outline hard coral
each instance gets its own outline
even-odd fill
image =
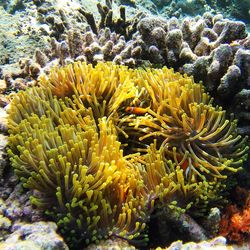
[[[15,84],[12,78],[21,77],[27,79],[23,82],[31,80],[29,78],[35,79],[43,72],[49,72],[50,68],[55,65],[65,65],[71,62],[78,61],[85,61],[89,63],[95,64],[99,61],[112,61],[117,64],[127,65],[132,68],[137,66],[153,64],[158,66],[163,65],[171,67],[182,73],[186,73],[193,76],[196,82],[202,80],[206,88],[215,99],[215,101],[231,112],[234,112],[239,120],[240,130],[241,134],[250,134],[249,119],[249,88],[250,74],[248,65],[250,60],[249,45],[250,40],[245,27],[244,23],[233,21],[226,19],[221,15],[211,15],[211,13],[204,13],[203,17],[186,18],[182,21],[172,18],[168,20],[158,17],[147,17],[140,20],[137,26],[137,30],[132,31],[128,40],[121,31],[112,29],[109,25],[104,26],[97,29],[97,33],[83,28],[69,28],[67,34],[63,36],[63,39],[51,39],[51,46],[44,51],[37,50],[33,60],[26,60],[25,65],[21,62],[22,70],[19,75],[12,75],[12,77],[5,77],[7,84],[11,87]]]
[[[102,5],[101,3],[97,3],[98,13],[99,11],[100,17],[100,21],[97,25],[97,23],[95,19],[93,13],[87,11],[83,8],[78,9],[79,13],[85,17],[87,21],[90,26],[92,31],[96,34],[103,28],[107,27],[119,34],[123,35],[126,39],[131,39],[133,33],[135,33],[136,27],[140,19],[143,14],[141,12],[137,13],[137,15],[130,19],[126,19],[126,7],[121,5],[119,8],[119,12],[120,16],[117,18],[114,17],[114,12],[112,8],[112,1],[108,0],[106,0],[106,5]]]
[[[205,212],[210,202],[221,199],[220,192],[224,185],[219,179],[239,170],[245,157],[244,139],[237,135],[236,122],[226,120],[224,112],[218,107],[212,107],[210,98],[199,84],[195,84],[192,79],[167,69],[151,70],[133,69],[108,63],[99,63],[94,67],[85,63],[78,62],[59,69],[53,69],[49,75],[41,76],[37,86],[18,93],[12,101],[9,113],[9,153],[13,167],[26,188],[36,190],[31,200],[37,206],[45,210],[47,214],[54,218],[64,234],[71,237],[68,241],[88,243],[112,236],[124,238],[129,240],[136,239],[143,231],[152,211],[156,208],[165,211],[174,211],[181,213],[195,207],[200,213]],[[139,137],[142,142],[138,142]]]

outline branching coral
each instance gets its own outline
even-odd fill
[[[197,208],[201,214],[206,208],[208,203],[220,198],[220,191],[225,185],[218,178],[225,178],[231,172],[237,172],[242,165],[247,149],[244,145],[244,140],[237,134],[235,121],[226,120],[224,111],[217,107],[213,107],[210,98],[199,84],[195,84],[192,79],[173,72],[165,68],[161,70],[134,70],[108,63],[100,63],[94,66],[78,62],[60,69],[53,69],[49,76],[41,76],[37,86],[18,93],[12,101],[9,113],[9,153],[13,167],[26,188],[36,190],[31,201],[56,220],[63,233],[75,241],[79,241],[74,235],[81,235],[80,240],[87,243],[111,236],[116,236],[131,240],[137,238],[143,231],[152,211],[157,207],[166,211],[172,210],[181,213],[193,207]],[[142,140],[138,144],[135,140]]]
[[[119,10],[120,14],[119,18],[114,18],[114,12],[112,8],[112,1],[106,0],[106,5],[103,5],[100,3],[97,4],[97,8],[100,15],[100,21],[101,22],[97,23],[93,14],[93,13],[87,11],[83,8],[78,9],[79,13],[85,17],[92,30],[95,34],[98,34],[99,30],[106,27],[110,28],[111,30],[123,35],[126,39],[131,39],[132,35],[135,33],[137,24],[143,15],[144,14],[140,12],[132,18],[127,20],[126,16],[126,12],[125,14],[126,9],[125,6],[120,6]]]

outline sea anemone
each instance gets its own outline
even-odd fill
[[[110,63],[99,63],[94,67],[90,64],[76,62],[78,63],[70,64],[63,68],[56,68],[52,70],[49,76],[44,75],[40,76],[39,85],[45,88],[51,88],[52,94],[62,98],[67,97],[72,97],[74,103],[80,107],[91,108],[96,121],[105,116],[110,119],[111,117],[116,115],[119,109],[124,109],[136,95],[138,91],[138,87],[135,86],[133,79],[135,75],[135,72],[125,66],[120,66]]]
[[[38,191],[31,198],[32,203],[43,210],[55,220],[69,242],[85,241],[87,243],[112,236],[133,240],[143,232],[151,214],[155,207],[173,209],[181,213],[193,206],[203,213],[208,203],[220,198],[220,192],[224,185],[221,180],[240,169],[246,157],[245,139],[237,135],[236,121],[227,119],[225,112],[219,107],[213,107],[211,98],[205,93],[201,84],[195,84],[192,78],[178,74],[166,68],[154,70],[132,69],[110,63],[98,63],[95,67],[78,61],[63,68],[54,68],[48,76],[41,76],[37,86],[17,93],[12,100],[9,111],[9,154],[16,173],[26,188]]]
[[[67,98],[63,101],[52,95],[50,90],[45,90],[39,87],[35,87],[19,93],[14,98],[10,111],[9,136],[9,153],[15,172],[23,183],[25,188],[39,191],[39,195],[34,194],[30,201],[38,207],[43,209],[57,221],[62,233],[70,233],[71,242],[79,241],[73,234],[79,234],[81,241],[89,242],[110,236],[117,236],[131,239],[138,236],[144,228],[147,219],[146,204],[143,186],[139,171],[136,166],[133,154],[125,158],[117,140],[114,126],[104,117],[98,121],[98,129],[90,111],[85,108],[74,110],[71,103]]]
[[[226,113],[220,106],[212,106],[212,100],[209,95],[205,93],[202,85],[194,83],[192,78],[175,73],[170,69],[164,68],[144,71],[139,71],[140,78],[137,83],[144,92],[138,102],[144,104],[145,114],[141,115],[134,114],[134,119],[128,114],[129,118],[123,117],[124,122],[129,121],[127,125],[129,126],[128,133],[136,134],[141,142],[147,143],[149,139],[156,138],[159,145],[164,148],[166,156],[182,167],[185,172],[185,176],[189,183],[193,183],[201,180],[219,178],[225,179],[230,172],[236,172],[241,168],[244,161],[247,157],[248,148],[246,144],[247,137],[243,138],[237,133],[236,122],[233,117],[227,118]]]

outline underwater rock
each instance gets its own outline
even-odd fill
[[[91,244],[87,247],[83,248],[86,250],[97,250],[95,249],[102,250],[110,250],[108,249],[117,250],[134,250],[138,249],[128,243],[127,241],[120,239],[109,239],[107,240],[102,240],[97,244]]]
[[[0,248],[3,250],[11,250],[26,249],[39,250],[43,249],[44,250],[68,250],[68,247],[60,236],[56,233],[57,227],[55,223],[51,222],[37,222],[32,224],[23,224],[25,223],[16,224],[12,229],[14,232],[10,234],[4,242],[0,243]]]
[[[221,216],[221,212],[219,208],[216,207],[212,208],[211,208],[209,213],[207,217],[203,220],[202,224],[203,226],[206,230],[209,235],[214,237],[219,234],[218,233],[220,224]]]
[[[188,1],[182,0],[136,0],[137,7],[143,7],[155,14],[159,14],[164,17],[168,19],[174,16],[182,19],[188,16],[196,16],[201,15],[205,12],[208,11],[214,14],[218,14],[222,13],[225,17],[233,19],[238,19],[245,22],[249,25],[250,15],[249,11],[250,7],[250,2],[247,0],[234,0],[230,1],[230,5],[227,0],[212,1],[208,0],[186,0]]]
[[[33,23],[34,13],[30,10],[28,15],[22,15],[19,11],[17,14],[13,15],[8,14],[4,9],[0,7],[0,41],[0,65],[14,63],[20,59],[18,58],[25,57],[32,57],[33,51],[29,48],[33,47],[43,48],[45,41],[37,29],[37,28]]]
[[[5,167],[6,169],[7,163],[7,157],[6,152],[7,140],[8,140],[6,135],[3,135],[1,132],[0,134],[0,181],[2,178],[2,177]],[[1,181],[0,182],[1,184]]]
[[[177,241],[172,243],[169,247],[165,248],[164,249],[164,250],[184,250],[195,249],[200,250],[207,249],[211,249],[217,250],[215,249],[225,250],[229,249],[227,250],[234,249],[230,246],[227,246],[226,241],[227,240],[223,237],[217,237],[213,239],[208,241],[202,241],[198,243],[192,242],[184,243],[181,241]],[[158,250],[163,250],[163,249],[159,247],[155,249]]]
[[[9,234],[11,226],[11,222],[9,218],[8,220],[8,218],[3,216],[3,214],[0,214],[0,241],[3,241],[5,238]]]
[[[7,130],[7,115],[6,111],[2,108],[0,108],[0,183],[2,183],[3,174],[5,169],[8,164],[7,156],[6,154],[6,150],[8,139],[7,134],[6,136]],[[1,195],[0,197],[1,199]]]
[[[8,176],[8,179],[10,183],[8,185],[4,185],[1,189],[0,197],[2,198],[1,203],[0,210],[1,214],[3,214],[8,218],[10,219],[12,224],[13,224],[17,221],[32,222],[38,221],[42,219],[41,212],[33,208],[30,203],[29,198],[32,194],[31,192],[27,192],[27,190],[24,190],[22,186],[17,180],[16,176]]]
[[[29,199],[31,192],[24,190],[22,186],[18,181],[17,177],[14,175],[14,171],[9,167],[9,162],[6,153],[6,149],[8,141],[7,130],[8,129],[7,122],[7,114],[5,109],[0,108],[0,215],[4,215],[1,220],[9,221],[11,227],[8,227],[8,233],[6,227],[0,226],[0,234],[3,240],[7,234],[11,232],[11,228],[15,223],[19,221],[24,221],[28,222],[41,220],[41,212],[34,209],[31,205]]]

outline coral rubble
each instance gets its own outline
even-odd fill
[[[208,241],[202,241],[198,243],[192,242],[188,243],[184,243],[180,241],[175,242],[171,244],[168,248],[164,248],[164,250],[180,250],[191,249],[195,249],[199,250],[206,249],[217,250],[215,249],[226,250],[233,250],[234,248],[230,246],[227,246],[226,241],[227,240],[223,237],[218,237]],[[155,249],[157,250],[161,250],[163,249],[159,247]]]
[[[32,224],[28,224],[20,223],[15,225],[14,232],[10,234],[5,242],[0,242],[0,247],[2,250],[19,249],[29,249],[38,250],[42,249],[47,250],[54,250],[58,249],[67,250],[69,249],[63,240],[56,232],[57,227],[55,223],[51,222],[37,222]]]

